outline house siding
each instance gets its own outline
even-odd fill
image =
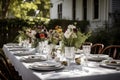
[[[76,0],[76,20],[83,20],[83,7],[82,4],[83,6],[82,2],[83,4],[82,0]]]
[[[63,5],[63,19],[67,19],[72,20],[72,10],[73,12],[72,7],[72,0],[67,1],[69,0],[64,0]]]
[[[89,22],[90,20],[90,25],[92,29],[94,29],[100,27],[105,27],[106,23],[106,22],[111,25],[112,21],[113,23],[113,19],[114,18],[110,17],[109,13],[112,13],[116,11],[116,9],[119,13],[120,11],[120,0],[99,0],[99,15],[98,19],[94,19],[94,15],[93,12],[94,14],[94,9],[93,0],[87,0],[87,17],[86,17]],[[63,8],[62,19],[67,19],[71,20],[73,19],[72,10],[73,12],[72,8],[73,10],[72,5],[72,0],[52,0],[50,1],[54,1],[53,4],[57,5],[50,9],[54,9],[51,11],[51,19],[54,19],[58,17],[56,17],[57,15],[57,6],[58,2],[62,2],[63,4]],[[79,20],[83,20],[83,13],[84,15],[83,10],[83,0],[76,0],[76,8],[75,12],[76,10],[75,14],[76,12],[76,18],[74,19]],[[55,1],[58,1],[56,4]]]

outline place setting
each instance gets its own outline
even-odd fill
[[[120,70],[120,60],[116,60],[112,59],[114,60],[104,60],[100,63],[100,67],[102,67],[112,69]]]

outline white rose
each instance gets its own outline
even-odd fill
[[[73,25],[68,25],[68,29],[73,29],[77,27]]]
[[[70,38],[70,37],[72,33],[70,30],[71,29],[67,29],[67,30],[64,34],[65,38]]]

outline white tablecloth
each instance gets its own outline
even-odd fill
[[[60,71],[43,72],[37,71],[36,71],[29,69],[29,65],[33,63],[26,63],[22,62],[18,59],[20,59],[20,56],[16,56],[10,51],[8,49],[5,44],[3,47],[3,51],[4,50],[6,56],[9,58],[12,63],[12,64],[19,73],[19,75],[21,75],[23,79],[24,80],[46,80],[50,79],[55,80],[74,80],[72,79],[79,80],[120,80],[120,71],[115,70],[111,69],[110,69],[99,67],[97,63],[95,62],[90,62],[88,63],[92,65],[88,67],[86,67],[82,68],[86,71],[82,71],[78,69],[82,66],[78,65],[74,65],[71,67],[70,65],[69,70],[68,72],[67,66],[65,69],[64,69]],[[75,69],[72,69],[73,68]]]

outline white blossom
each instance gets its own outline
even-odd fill
[[[68,29],[73,29],[77,27],[73,25],[68,25]]]
[[[72,33],[70,29],[67,29],[65,33],[64,34],[65,38],[70,38],[70,37]]]

